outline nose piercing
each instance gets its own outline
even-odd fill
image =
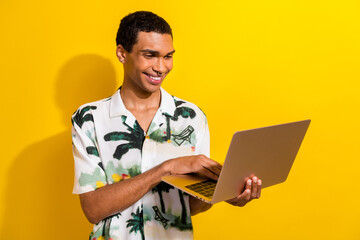
[[[160,78],[161,77],[165,74],[162,72],[157,72],[157,74]]]

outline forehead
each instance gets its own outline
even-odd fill
[[[133,50],[138,51],[146,49],[150,49],[161,53],[166,54],[174,50],[172,38],[170,34],[164,34],[153,32],[139,32],[138,34],[137,43],[133,45]]]

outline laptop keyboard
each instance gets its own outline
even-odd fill
[[[189,189],[206,197],[211,198],[213,195],[215,188],[217,182],[215,180],[209,179],[202,182],[197,183],[186,186],[185,187]]]

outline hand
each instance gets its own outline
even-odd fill
[[[181,157],[169,160],[170,169],[170,173],[173,174],[180,174],[197,173],[212,179],[217,180],[219,176],[222,166],[222,165],[204,155],[192,155],[194,156],[189,156]]]
[[[253,199],[255,199],[259,198],[261,193],[261,189],[262,181],[255,176],[251,179],[249,179],[246,181],[246,185],[244,190],[241,194],[234,198],[226,201],[227,202],[232,205],[237,206],[243,207],[244,206]]]

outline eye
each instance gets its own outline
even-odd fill
[[[170,59],[174,56],[170,55],[168,55],[164,57],[166,58],[164,59]]]
[[[153,57],[155,56],[151,54],[144,54],[144,57],[148,59],[152,58]]]

